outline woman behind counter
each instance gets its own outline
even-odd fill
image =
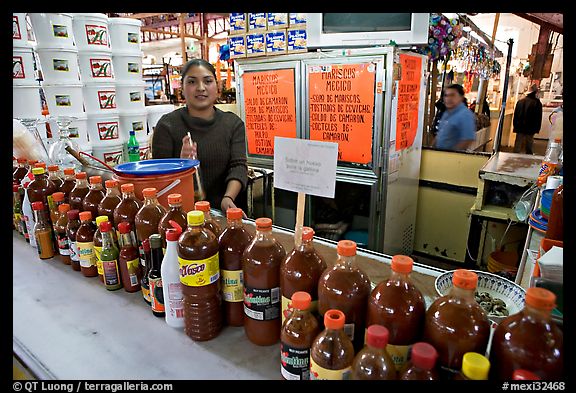
[[[224,213],[229,208],[236,207],[235,201],[239,193],[247,186],[247,164],[245,138],[245,126],[242,120],[234,113],[222,111],[213,106],[219,94],[215,68],[208,62],[202,59],[192,59],[182,66],[182,91],[187,105],[161,117],[156,126],[152,140],[152,158],[191,158],[196,154],[201,163],[203,184],[206,194],[206,198],[214,208],[220,207]],[[191,132],[192,144],[187,133]]]

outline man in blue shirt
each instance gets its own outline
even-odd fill
[[[444,102],[446,109],[439,120],[438,133],[436,140],[436,147],[440,149],[453,150],[466,150],[475,142],[476,136],[476,123],[474,114],[467,107],[464,103],[464,90],[462,86],[458,84],[451,84],[444,90]]]

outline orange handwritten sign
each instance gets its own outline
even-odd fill
[[[338,161],[366,164],[372,161],[372,147],[375,77],[376,70],[373,63],[361,64],[323,65],[308,65],[309,83],[309,109],[310,139],[320,141],[334,142],[338,143]]]
[[[273,156],[274,152],[274,136],[296,138],[296,116],[294,70],[290,69],[257,72],[247,72],[243,74],[245,120],[249,154]]]
[[[413,145],[413,143],[418,130],[419,104],[422,68],[422,57],[400,54],[401,70],[401,78],[398,83],[398,101],[396,121],[396,151],[400,151]]]

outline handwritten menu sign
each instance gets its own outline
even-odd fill
[[[310,140],[333,142],[338,143],[338,160],[348,162],[364,164],[371,162],[372,156],[372,141],[374,104],[375,66],[372,62],[361,64],[319,65],[308,65],[309,83],[309,106]]]
[[[256,72],[247,72],[243,74],[245,119],[248,147],[248,153],[269,156],[274,156],[274,140],[275,136],[290,138],[296,138],[296,115],[294,69],[289,69]]]
[[[401,77],[398,83],[398,102],[396,124],[396,151],[400,151],[406,148],[411,147],[413,143],[418,130],[419,105],[421,82],[421,73],[422,61],[421,57],[413,56],[405,54],[400,54],[401,72]]]

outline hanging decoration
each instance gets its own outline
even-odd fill
[[[483,45],[463,37],[459,42],[451,58],[451,62],[453,62],[456,69],[457,69],[461,72],[465,71],[480,78],[485,79],[500,73],[500,66],[498,62],[494,60],[493,56],[490,50]]]
[[[428,44],[420,49],[420,53],[426,54],[431,61],[445,59],[448,54],[451,50],[455,49],[459,40],[462,35],[462,29],[457,18],[450,19],[441,14],[431,14],[429,28]]]

